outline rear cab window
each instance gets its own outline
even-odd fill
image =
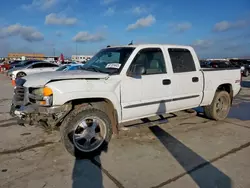
[[[188,49],[182,48],[168,48],[168,52],[170,57],[171,62],[173,71],[173,73],[179,73],[192,72],[196,71],[196,67],[195,62],[193,58],[192,54]]]

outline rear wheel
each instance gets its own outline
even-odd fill
[[[211,104],[212,105],[206,106],[204,108],[204,112],[205,116],[211,119],[218,120],[224,120],[227,116],[230,110],[231,103],[231,99],[229,93],[225,91],[219,91],[218,93],[217,91]]]
[[[112,135],[112,131],[111,122],[107,114],[100,110],[92,107],[78,107],[69,114],[65,119],[60,127],[61,137],[65,147],[70,154],[78,158],[90,158],[100,154],[103,149],[106,149],[107,145],[110,140]]]
[[[27,75],[23,72],[19,72],[16,77],[19,78],[26,76]]]
[[[249,70],[245,70],[243,73],[244,76],[247,77],[249,76]]]

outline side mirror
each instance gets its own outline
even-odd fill
[[[137,65],[139,66],[136,66],[134,70],[127,73],[127,76],[136,78],[140,78],[142,74],[143,75],[145,72],[145,67],[141,65]]]
[[[141,66],[137,66],[135,69],[135,73],[136,75],[140,75],[140,76],[145,73],[145,67],[140,65]]]

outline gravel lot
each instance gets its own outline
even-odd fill
[[[9,79],[0,73],[0,187],[23,188],[97,188],[102,187],[111,188],[115,187],[122,188],[131,188],[135,187],[144,188],[150,187],[161,188],[168,187],[172,188],[215,187],[240,187],[245,188],[250,187],[250,103],[250,78],[242,83],[243,88],[240,94],[235,100],[228,119],[218,122],[205,119],[201,113],[180,112],[167,115],[159,120],[157,117],[151,118],[143,123],[139,121],[124,125],[119,138],[112,139],[108,149],[99,156],[92,160],[76,160],[66,152],[61,144],[58,132],[46,132],[38,127],[24,127],[18,126],[8,113],[13,90]]]

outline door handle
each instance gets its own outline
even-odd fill
[[[162,84],[165,85],[170,85],[171,84],[171,80],[169,79],[164,79],[163,81],[162,79]]]
[[[199,78],[197,77],[193,77],[192,80],[192,82],[198,82],[199,80]]]

